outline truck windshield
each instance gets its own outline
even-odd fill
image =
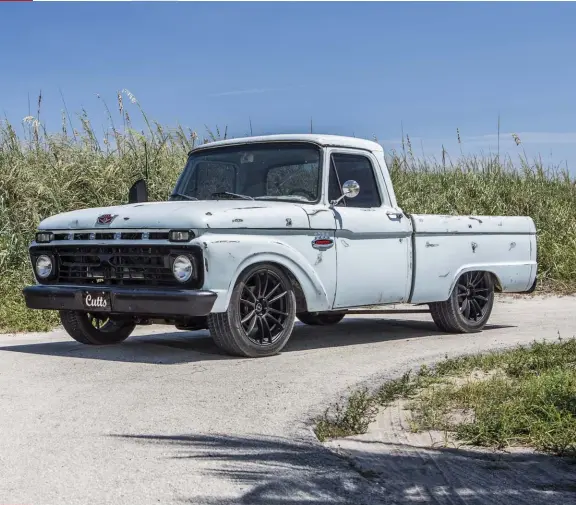
[[[284,200],[307,203],[313,203],[319,200],[320,190],[322,159],[321,151],[316,145],[304,143],[269,142],[218,147],[201,150],[191,154],[170,198],[174,200],[249,199]]]

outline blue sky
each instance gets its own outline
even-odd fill
[[[315,132],[342,134],[378,139],[387,149],[398,147],[402,125],[411,138],[416,155],[439,155],[443,143],[451,155],[495,151],[498,113],[501,118],[501,150],[515,157],[521,152],[510,135],[517,132],[529,157],[540,154],[546,163],[565,164],[576,174],[576,31],[576,5],[572,3],[300,3],[186,3],[182,2],[64,3],[9,3],[0,5],[1,46],[0,111],[17,124],[28,114],[28,93],[34,103],[40,88],[44,97],[41,118],[53,130],[59,125],[62,106],[60,88],[72,113],[85,107],[96,127],[107,122],[98,92],[114,110],[116,90],[130,89],[150,116],[166,125],[182,124],[203,132],[204,125],[225,127],[234,136],[246,135],[251,117],[254,134],[309,131],[312,116]],[[457,144],[456,127],[460,129],[463,145]]]

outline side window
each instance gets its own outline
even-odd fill
[[[354,180],[358,182],[360,186],[360,192],[357,197],[350,199],[344,199],[346,207],[358,207],[362,208],[377,207],[381,206],[381,199],[375,177],[372,165],[369,159],[365,156],[339,153],[332,154],[332,163],[334,166],[341,185],[348,180]],[[333,185],[332,180],[329,183],[329,194],[331,194]],[[330,180],[334,177],[331,170]],[[338,189],[338,197],[342,193]]]

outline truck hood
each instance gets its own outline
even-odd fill
[[[217,200],[213,201],[187,201],[151,202],[77,210],[52,216],[42,221],[38,227],[42,230],[107,229],[152,229],[257,228],[310,228],[308,216],[303,207],[295,203],[243,200]],[[98,217],[107,214],[115,216],[110,224],[97,224]]]

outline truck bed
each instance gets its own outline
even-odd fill
[[[411,214],[410,218],[413,226],[412,246],[412,284],[410,302],[421,303],[444,300],[448,298],[455,282],[462,273],[472,270],[484,270],[493,273],[497,279],[497,287],[504,292],[521,292],[529,290],[536,278],[536,230],[533,220],[528,217],[474,216],[458,216]]]

